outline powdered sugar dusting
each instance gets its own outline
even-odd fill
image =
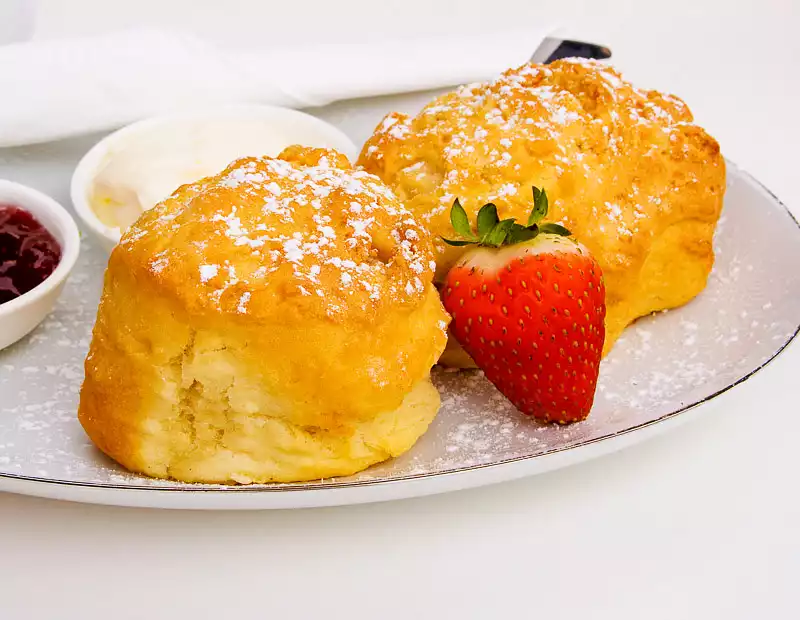
[[[237,311],[241,314],[247,314],[247,305],[251,297],[251,293],[246,291],[241,296],[238,303],[237,307]]]
[[[334,151],[310,150],[295,161],[265,157],[238,160],[216,178],[210,177],[184,189],[187,199],[180,193],[157,206],[131,228],[121,243],[126,246],[156,247],[153,240],[183,231],[180,244],[157,244],[158,254],[151,262],[151,270],[159,274],[171,264],[198,263],[198,282],[206,287],[207,299],[218,308],[242,313],[241,293],[233,300],[227,292],[237,285],[250,293],[247,307],[257,313],[260,291],[289,283],[309,305],[312,299],[328,316],[343,316],[352,311],[365,312],[384,299],[386,303],[421,300],[433,274],[432,250],[427,236],[412,214],[378,178],[362,170],[353,169]],[[186,246],[184,238],[188,226],[197,239]],[[218,199],[220,190],[228,192],[227,200]],[[220,264],[219,256],[231,257]],[[392,122],[385,126],[399,129]]]
[[[201,265],[199,268],[200,281],[203,283],[207,282],[218,274],[219,270],[219,265],[213,264],[208,265]]]
[[[432,377],[442,396],[442,408],[432,427],[409,453],[352,477],[323,483],[393,479],[546,454],[651,422],[715,393],[756,369],[793,335],[800,312],[800,275],[794,266],[800,262],[796,226],[774,202],[760,195],[752,182],[729,167],[732,180],[716,241],[717,260],[706,291],[684,308],[645,318],[627,331],[602,366],[601,383],[593,413],[588,421],[564,428],[540,425],[520,416],[478,372],[447,372],[435,368]],[[76,483],[195,488],[129,474],[101,456],[88,440],[74,416],[107,256],[84,237],[78,262],[53,313],[30,336],[0,352],[0,474],[65,480]],[[308,274],[318,278],[329,268],[338,276],[342,268],[322,264],[320,256],[309,254]],[[211,289],[230,274],[221,259],[199,264],[216,267],[216,277],[207,280]],[[314,297],[313,281],[301,285]],[[272,251],[282,260],[282,244]],[[157,276],[165,278],[170,270],[166,266]],[[219,222],[222,237],[228,225]],[[259,277],[267,277],[265,265]],[[241,293],[233,301],[238,307]]]
[[[576,187],[606,186],[602,191],[591,191],[574,199],[583,201],[592,196],[606,196],[585,207],[591,214],[568,209],[563,224],[586,241],[591,229],[609,246],[608,255],[622,255],[634,246],[634,238],[653,234],[647,220],[660,221],[676,207],[667,184],[652,182],[646,167],[651,160],[658,162],[671,154],[689,159],[691,150],[687,136],[693,127],[687,107],[675,97],[634,87],[610,66],[594,61],[572,58],[546,65],[526,64],[485,83],[469,84],[434,99],[414,118],[391,113],[376,130],[361,158],[368,169],[378,170],[398,190],[412,198],[420,216],[438,236],[450,229],[447,215],[455,195],[462,199],[469,213],[488,201],[496,201],[501,216],[522,218],[528,214],[531,184],[545,181],[556,212],[561,194],[572,196]],[[700,181],[690,170],[685,181],[688,185]],[[445,253],[445,245],[437,241],[436,252]],[[593,228],[585,224],[589,220],[599,222]],[[572,221],[569,214],[580,212]]]

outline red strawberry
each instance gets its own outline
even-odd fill
[[[567,423],[584,419],[589,413],[594,399],[604,338],[605,292],[600,267],[584,246],[568,238],[569,231],[557,224],[539,222],[547,213],[546,193],[534,187],[534,207],[527,226],[518,225],[513,219],[498,221],[496,207],[490,203],[481,208],[477,218],[477,235],[471,230],[466,213],[456,200],[451,213],[451,222],[464,241],[445,241],[454,245],[477,244],[448,273],[442,291],[445,308],[452,316],[451,330],[458,341],[490,380],[520,411],[539,420]]]

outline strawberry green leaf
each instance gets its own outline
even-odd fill
[[[547,214],[548,210],[548,199],[545,190],[533,186],[532,191],[533,189],[534,206],[529,217],[528,226],[539,223]]]
[[[447,244],[453,246],[464,246],[469,245],[474,243],[473,241],[459,240],[452,240],[442,237],[441,236],[441,240]]]
[[[548,222],[540,225],[539,228],[542,233],[547,233],[554,234],[562,236],[570,236],[571,232],[566,228],[560,224],[552,223]]]
[[[488,233],[482,243],[489,246],[500,247],[506,239],[509,232],[515,223],[514,218],[501,221],[495,225],[493,229]]]
[[[450,214],[450,221],[455,231],[462,237],[471,241],[477,241],[477,238],[472,231],[470,226],[469,219],[466,212],[460,203],[458,199],[456,199],[453,204]]]
[[[545,190],[534,186],[533,191],[534,205],[526,225],[519,224],[513,217],[500,221],[495,203],[485,203],[478,212],[476,223],[477,235],[470,226],[469,217],[456,197],[450,212],[450,222],[460,239],[449,239],[441,237],[443,242],[452,246],[464,246],[475,244],[480,246],[497,248],[531,240],[543,233],[564,236],[571,235],[570,231],[560,224],[552,223],[540,223],[548,212],[548,200]]]
[[[510,245],[535,238],[539,232],[539,227],[535,225],[528,227],[523,226],[515,223],[511,228],[506,239],[507,244]]]
[[[482,240],[494,228],[499,221],[499,219],[496,206],[492,203],[486,203],[480,210],[477,216],[477,223],[478,235]]]

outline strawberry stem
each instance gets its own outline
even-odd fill
[[[468,215],[457,198],[454,202],[450,214],[451,225],[462,239],[451,240],[442,237],[443,241],[452,246],[475,245],[498,248],[530,240],[543,233],[565,236],[572,235],[568,229],[557,223],[540,223],[548,212],[548,200],[545,190],[533,186],[533,207],[526,226],[517,223],[513,217],[500,221],[495,203],[488,203],[482,206],[477,215],[477,236],[470,226]]]

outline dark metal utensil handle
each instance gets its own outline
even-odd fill
[[[545,62],[548,63],[564,58],[571,57],[576,57],[594,59],[600,60],[610,58],[612,54],[608,47],[586,42],[570,40],[563,40],[557,48],[550,54]]]
[[[543,39],[531,57],[529,61],[540,64],[549,63],[559,59],[570,57],[577,57],[593,59],[606,59],[611,57],[611,50],[607,47],[587,42],[564,39],[550,36]]]

